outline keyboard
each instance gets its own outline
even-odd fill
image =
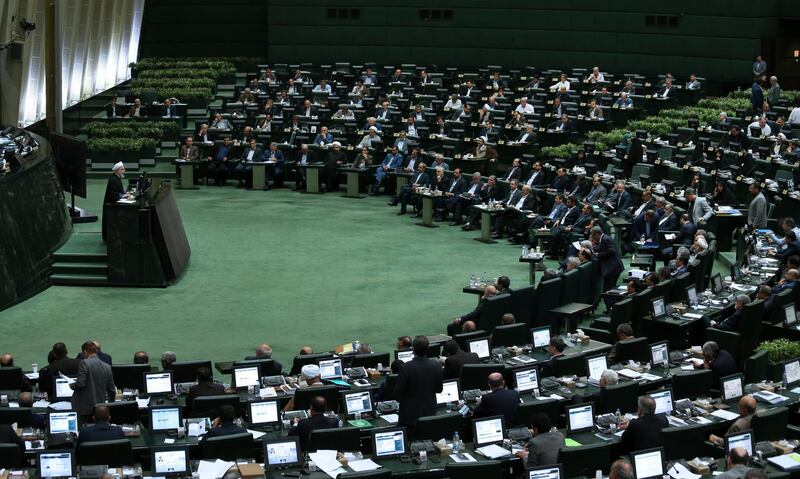
[[[473,389],[469,390],[466,390],[462,392],[463,399],[466,401],[473,401],[471,402],[477,401],[478,398],[482,397],[483,394],[482,394],[481,390],[477,389]]]

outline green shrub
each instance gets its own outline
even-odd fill
[[[773,364],[781,363],[788,360],[800,357],[800,341],[791,341],[784,338],[763,342],[757,347],[756,351],[767,351],[769,362]]]
[[[96,139],[92,138],[87,141],[87,146],[90,151],[123,152],[132,152],[150,148],[155,148],[158,140],[150,138],[102,138]]]
[[[540,152],[540,156],[545,159],[553,159],[557,158],[568,159],[572,153],[576,151],[580,148],[578,145],[572,143],[568,143],[563,145],[557,146],[542,147]]]

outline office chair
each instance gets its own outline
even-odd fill
[[[138,405],[136,401],[116,401],[116,402],[104,404],[109,408],[111,416],[111,421],[115,424],[134,424],[138,423],[140,418]]]
[[[610,465],[610,452],[611,448],[609,444],[594,444],[585,446],[576,447],[560,448],[558,456],[558,462],[563,466],[564,477],[590,477],[594,475],[597,470],[609,471]]]
[[[414,432],[414,440],[423,440],[427,439],[435,442],[443,438],[451,438],[457,430],[461,438],[465,436],[464,422],[460,413],[456,412],[446,414],[422,417],[418,418]]]
[[[491,373],[498,372],[502,374],[505,369],[504,364],[465,364],[462,368],[460,378],[461,390],[479,389],[483,390],[488,389],[488,378]]]
[[[348,472],[342,473],[337,476],[337,479],[387,479],[392,477],[392,474],[390,470],[384,467],[382,468],[370,471],[352,472]]]
[[[144,374],[151,371],[150,364],[121,364],[119,365],[112,365],[112,374],[115,386],[122,389],[136,389],[140,391],[144,390]]]
[[[308,445],[308,451],[326,450],[355,451],[360,449],[360,429],[357,427],[341,427],[343,428],[323,429],[313,430],[310,435]]]
[[[0,468],[16,468],[22,466],[23,456],[22,451],[18,445],[9,443],[0,444]]]
[[[217,417],[220,406],[226,404],[235,407],[237,417],[241,417],[240,402],[238,395],[217,395],[215,396],[203,396],[195,398],[192,404],[192,408],[191,417],[195,418],[208,417],[212,419]]]
[[[0,390],[21,390],[23,383],[23,373],[21,367],[0,367]]]
[[[586,363],[585,356],[581,354],[576,354],[572,355],[563,355],[552,359],[552,363],[553,373],[555,377],[567,376],[569,375],[586,376]]]
[[[499,326],[495,328],[492,334],[492,348],[499,347],[528,345],[528,328],[527,324],[520,323],[518,324]]]
[[[255,458],[255,453],[253,436],[249,433],[240,433],[238,434],[221,436],[208,438],[200,442],[200,453],[201,459],[211,460],[216,459],[221,459],[231,461],[242,458]]]
[[[120,439],[108,441],[92,441],[80,443],[76,446],[77,465],[107,465],[113,467],[129,466],[134,464],[131,442],[127,439]]]
[[[470,332],[466,333],[461,333],[453,335],[452,339],[456,341],[461,349],[464,351],[469,351],[468,345],[469,341],[478,339],[489,338],[489,334],[486,331],[480,330]]]
[[[694,398],[708,394],[710,390],[718,386],[713,383],[713,374],[711,370],[700,370],[691,372],[681,372],[672,376],[672,381],[673,399]]]
[[[705,439],[704,425],[694,425],[692,426],[672,427],[663,429],[661,435],[661,443],[665,451],[665,460],[671,460],[689,457],[694,457],[698,455],[697,450],[699,444],[702,444]]]
[[[461,463],[448,463],[445,470],[445,475],[450,479],[502,479],[504,475],[502,464],[498,461],[492,460],[488,461]]]
[[[541,413],[547,415],[550,419],[552,424],[558,424],[559,414],[560,409],[558,400],[552,399],[543,399],[533,402],[528,402],[520,404],[517,408],[513,422],[510,426],[531,426],[534,414]]]
[[[354,367],[377,368],[379,363],[385,367],[389,367],[391,363],[390,354],[388,353],[369,353],[367,354],[356,354],[352,359],[349,367]]]
[[[169,370],[171,370],[173,375],[173,382],[178,383],[195,382],[197,379],[197,370],[201,367],[206,367],[211,371],[212,365],[211,360],[194,360],[190,361],[175,362],[171,364]]]
[[[789,409],[785,407],[778,407],[756,413],[752,418],[751,423],[751,428],[754,433],[754,438],[755,442],[767,441],[783,439],[786,437],[787,426],[789,419]]]
[[[4,407],[0,409],[0,424],[12,424],[17,423],[19,427],[30,427],[32,424],[32,408],[16,408]]]
[[[635,413],[638,407],[639,384],[633,381],[629,381],[606,387],[600,389],[597,414],[601,414],[614,413],[618,407],[622,413]]]
[[[319,353],[306,355],[299,355],[294,357],[293,364],[289,375],[300,375],[302,367],[308,364],[317,364],[321,360],[333,358],[333,354],[328,352],[323,353]]]
[[[398,374],[390,374],[384,377],[384,383],[383,394],[381,400],[385,401],[396,400],[394,392],[396,383],[398,378]]]
[[[646,362],[650,361],[650,351],[648,341],[646,337],[639,337],[620,341],[617,346],[616,361],[620,363],[632,360],[639,362]]]
[[[759,351],[746,359],[744,364],[745,384],[750,384],[759,382],[766,379],[768,374],[768,351]]]
[[[311,402],[315,396],[321,396],[326,399],[328,409],[338,413],[340,409],[340,390],[339,386],[333,385],[328,385],[319,387],[311,387],[295,390],[293,410],[310,410]]]

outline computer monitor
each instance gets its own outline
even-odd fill
[[[458,402],[460,398],[459,383],[457,379],[449,380],[443,381],[443,387],[442,392],[436,393],[436,397],[437,405],[441,405],[449,403],[453,403]]]
[[[694,307],[699,304],[699,300],[697,295],[696,286],[694,285],[690,285],[686,287],[687,298],[689,306]]]
[[[490,351],[488,338],[483,338],[474,340],[468,342],[468,347],[469,351],[478,355],[478,357],[482,359],[490,357],[491,351]]]
[[[785,315],[784,324],[787,327],[793,326],[797,321],[797,317],[794,303],[791,303],[784,306],[784,311]]]
[[[567,424],[567,429],[569,433],[591,430],[594,425],[594,403],[585,403],[566,408]]]
[[[492,416],[473,420],[473,441],[476,448],[492,444],[502,444],[504,437],[504,416]]]
[[[343,392],[342,395],[345,408],[346,414],[351,415],[367,413],[371,413],[373,410],[370,390],[360,390],[362,391],[348,392]]]
[[[653,319],[658,319],[662,318],[666,316],[666,309],[664,299],[663,297],[656,297],[651,302],[651,313]]]
[[[173,392],[173,377],[171,371],[162,371],[158,372],[154,372],[144,373],[144,377],[145,393],[149,395],[170,394]]]
[[[154,407],[150,408],[150,427],[151,431],[163,431],[176,430],[182,425],[181,416],[181,408],[176,406],[166,406],[164,407]]]
[[[604,355],[599,355],[586,358],[587,368],[587,375],[589,379],[595,382],[599,382],[601,376],[604,371],[608,368],[607,361],[607,357]]]
[[[534,367],[522,369],[516,370],[515,369],[514,374],[516,389],[519,393],[523,393],[531,391],[539,391],[538,376],[538,370]]]
[[[320,370],[320,378],[324,380],[341,379],[342,375],[342,366],[341,359],[336,359],[322,360],[318,363]]]
[[[784,363],[784,373],[786,377],[787,387],[792,388],[800,383],[800,359],[794,359],[788,361]]]
[[[56,434],[69,433],[78,434],[78,413],[74,411],[60,411],[58,412],[50,412],[48,415],[48,429],[50,434]]]
[[[735,374],[724,377],[720,379],[720,389],[723,402],[735,401],[742,397],[744,393],[744,376],[741,374]]]
[[[659,341],[661,342],[654,343],[650,345],[651,361],[651,365],[654,367],[662,367],[667,368],[669,365],[669,349],[667,341]]]
[[[42,450],[37,452],[37,470],[40,478],[67,478],[76,476],[76,458],[73,450]]]
[[[234,366],[232,369],[233,388],[247,388],[251,386],[260,387],[260,368],[257,366]]]
[[[734,448],[739,447],[744,448],[747,452],[752,457],[754,448],[753,443],[753,437],[752,430],[746,430],[732,434],[730,434],[725,436],[725,449],[726,455]]]
[[[545,326],[531,329],[531,343],[533,348],[546,348],[549,344],[551,338],[550,335],[550,326]]]
[[[720,293],[723,289],[724,287],[721,275],[718,273],[714,275],[713,275],[711,279],[712,287],[712,293],[716,294]]]
[[[153,476],[186,476],[191,475],[191,470],[189,464],[189,455],[187,447],[175,446],[171,447],[154,448],[151,453],[152,457],[151,464]]]
[[[639,451],[631,453],[632,462],[634,470],[634,477],[637,479],[661,479],[664,474],[664,469],[663,448],[652,449]]]
[[[731,276],[732,280],[735,281],[739,281],[742,277],[741,269],[741,265],[737,262],[737,263],[732,264],[730,268]]]
[[[298,437],[282,437],[279,438],[264,440],[264,466],[266,470],[271,470],[302,465],[303,460]]]
[[[249,416],[251,425],[268,425],[275,424],[280,422],[278,403],[273,400],[265,400],[261,401],[253,401],[249,403]]]
[[[383,459],[397,457],[406,453],[406,432],[405,428],[387,428],[385,429],[377,429],[372,431],[372,435],[373,455],[375,459]]]
[[[414,356],[414,354],[413,350],[397,350],[399,351],[395,351],[395,359],[400,361],[404,363],[408,362],[412,360]]]
[[[562,469],[561,464],[557,464],[553,465],[545,466],[540,466],[528,469],[528,474],[527,479],[561,479],[562,475]]]
[[[187,361],[180,361],[172,363],[169,368],[173,376],[173,382],[180,383],[184,383],[195,382],[197,378],[197,372],[199,368],[204,367],[208,368],[210,371],[212,368],[212,364],[210,360],[191,360]]]
[[[59,377],[54,377],[54,386],[53,390],[55,395],[55,401],[59,401],[70,400],[73,394],[73,391],[70,386],[70,382],[66,379]]]
[[[664,414],[668,415],[673,411],[673,406],[672,391],[669,389],[663,389],[665,390],[654,391],[649,394],[654,400],[656,405],[655,414]]]

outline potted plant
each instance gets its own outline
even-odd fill
[[[783,363],[789,360],[800,357],[800,341],[793,341],[783,338],[763,342],[757,347],[756,351],[766,351],[768,356],[769,363],[768,368],[768,379],[775,381],[781,381],[783,370]]]

